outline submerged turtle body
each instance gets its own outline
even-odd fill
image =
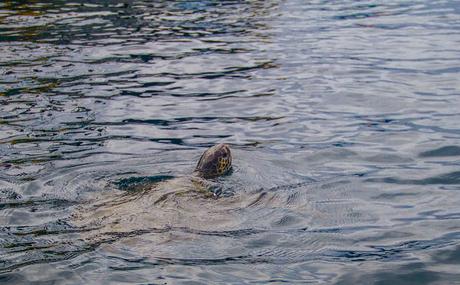
[[[218,184],[207,179],[219,177],[229,172],[232,165],[232,159],[230,148],[225,144],[219,144],[210,148],[203,153],[192,174],[188,176],[179,177],[150,185],[144,185],[141,189],[115,194],[107,194],[99,196],[94,202],[84,206],[78,212],[73,215],[72,224],[81,228],[90,229],[91,235],[86,238],[93,241],[107,238],[114,233],[127,233],[142,230],[180,224],[185,220],[193,217],[200,209],[208,198],[215,196],[214,192],[209,190],[217,188]],[[195,221],[206,223],[205,216],[200,215]]]

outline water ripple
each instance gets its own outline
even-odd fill
[[[459,55],[460,6],[454,1],[427,1],[423,0],[382,2],[330,1],[148,1],[28,1],[9,0],[0,2],[0,234],[0,281],[8,283],[52,282],[93,283],[236,283],[303,283],[352,284],[427,283],[458,284],[460,215],[458,210],[460,176]],[[214,192],[200,192],[187,181],[203,149],[220,142],[227,142],[233,150],[234,164],[232,174],[209,182]]]

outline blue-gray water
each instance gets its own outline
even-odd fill
[[[460,284],[460,3],[456,1],[308,1],[293,0],[245,1],[5,1],[0,1],[0,283],[8,284],[122,284],[281,284]],[[127,190],[134,184],[150,183],[190,173],[203,150],[219,141],[229,143],[234,153],[234,171],[217,181],[227,194],[212,198],[195,196],[176,198],[159,205],[149,204],[149,199],[134,199],[136,192]],[[105,212],[108,218],[97,219],[98,212]]]

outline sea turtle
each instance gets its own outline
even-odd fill
[[[183,191],[178,191],[181,189],[191,191],[197,191],[204,192],[208,191],[207,194],[217,194],[219,186],[207,179],[215,178],[226,174],[232,169],[232,155],[229,146],[226,144],[218,144],[209,148],[202,154],[194,170],[191,175],[168,180],[158,184],[144,186],[144,190],[148,191],[164,189],[169,189],[173,194],[178,195],[183,194]],[[212,192],[208,190],[213,190]]]
[[[156,229],[176,225],[183,225],[189,221],[205,224],[209,222],[209,209],[212,204],[206,201],[216,196],[216,190],[220,185],[211,179],[228,173],[232,167],[232,156],[229,146],[225,144],[218,144],[208,149],[203,153],[191,175],[176,178],[140,187],[131,191],[118,191],[110,193],[101,194],[92,201],[83,205],[72,215],[71,224],[85,230],[89,235],[85,240],[103,240],[114,234],[126,234],[155,228]]]
[[[208,180],[214,178],[227,174],[232,169],[232,155],[229,146],[226,144],[218,144],[206,150],[201,156],[193,172],[190,176],[179,177],[156,185],[151,185],[147,187],[146,191],[152,191],[153,187],[156,191],[162,189],[167,191],[166,195],[172,194],[175,195],[182,195],[189,192],[201,192],[208,195],[216,195],[219,191],[219,185]],[[163,200],[166,196],[162,196]],[[159,202],[158,200],[155,204]]]
[[[210,148],[203,153],[193,173],[195,176],[205,178],[205,179],[217,177],[226,174],[231,169],[232,165],[232,157],[230,149],[227,144],[219,144]]]

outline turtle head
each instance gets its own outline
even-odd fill
[[[218,144],[206,150],[202,155],[195,169],[195,174],[201,177],[206,178],[212,178],[220,176],[227,173],[231,169],[232,165],[232,158],[230,149],[228,145],[224,144]]]

